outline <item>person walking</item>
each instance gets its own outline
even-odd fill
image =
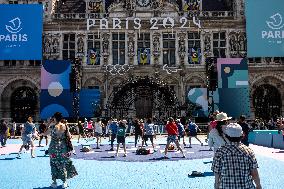
[[[102,133],[103,129],[103,125],[100,119],[101,118],[97,118],[97,119],[94,125],[95,127],[95,136],[97,140],[97,145],[96,149],[100,149],[99,146],[99,142],[101,142]]]
[[[43,136],[46,140],[46,147],[48,144],[48,137],[46,136],[41,135],[46,132],[48,128],[47,127],[46,123],[43,121],[42,122],[39,127],[39,135],[40,133],[39,142],[39,147],[41,147],[41,142],[43,138]]]
[[[31,157],[34,158],[35,158],[34,149],[34,145],[33,138],[35,137],[36,129],[36,128],[33,122],[33,118],[30,116],[29,115],[28,120],[24,125],[23,129],[22,130],[22,135],[21,133],[23,144],[21,146],[17,156],[17,158],[20,158],[20,154],[21,154],[23,148],[26,147],[26,149],[30,148],[27,146],[31,145]]]
[[[242,128],[239,124],[235,123],[231,123],[225,127],[224,133],[229,142],[224,146],[222,146],[216,151],[211,168],[214,173],[215,179],[215,189],[223,188],[230,189],[261,189],[260,179],[257,168],[258,168],[258,164],[253,150],[248,147],[240,142],[243,136]]]
[[[50,121],[50,125],[49,129],[42,135],[51,135],[51,141],[49,146],[48,151],[50,158],[50,165],[51,169],[52,181],[51,188],[57,188],[57,181],[55,180],[59,179],[63,181],[63,188],[67,188],[68,187],[67,180],[68,179],[72,178],[78,174],[75,167],[72,162],[70,158],[73,149],[70,148],[71,140],[71,135],[67,126],[67,125],[60,121],[63,119],[61,112],[56,112],[53,117]]]
[[[226,144],[226,140],[224,136],[223,131],[228,123],[228,120],[232,119],[230,118],[232,117],[228,117],[226,113],[222,112],[216,115],[216,124],[215,128],[212,129],[209,134],[208,144],[210,148],[214,147],[214,152],[216,152],[218,148],[225,145]]]
[[[178,135],[178,139],[179,143],[181,138],[183,139],[183,145],[186,146],[185,139],[185,131],[184,126],[181,122],[180,119],[177,119],[176,122],[178,129],[179,137]]]
[[[81,134],[84,138],[84,131],[83,126],[81,121],[78,121],[78,124],[76,126],[76,130],[78,135],[78,139],[77,143],[80,143]]]
[[[127,156],[126,151],[125,138],[126,130],[126,126],[127,122],[126,120],[122,120],[119,124],[119,126],[117,132],[117,145],[116,156],[118,156],[119,147],[120,143],[123,145],[124,152],[124,156],[122,157],[126,157]]]
[[[239,120],[238,124],[242,127],[243,135],[243,137],[241,141],[244,145],[249,146],[248,137],[250,129],[248,124],[247,124],[245,120],[246,120],[246,117],[243,115],[241,115],[239,119]]]
[[[142,143],[142,148],[144,144],[144,140],[146,144],[147,140],[148,141],[149,138],[150,140],[153,148],[154,150],[154,144],[153,139],[155,135],[156,137],[156,133],[154,127],[154,123],[153,125],[152,120],[150,117],[145,124],[145,132],[144,137]]]
[[[0,137],[1,147],[6,147],[6,143],[8,135],[8,127],[5,121],[5,120],[2,119],[0,125]]]
[[[111,131],[111,141],[110,139],[111,143],[111,147],[110,151],[111,151],[115,150],[113,148],[113,143],[115,139],[117,134],[118,124],[116,119],[113,119],[109,126],[109,130]]]
[[[165,129],[166,130],[168,134],[166,147],[165,149],[165,153],[164,158],[167,159],[168,159],[167,154],[169,146],[172,142],[176,144],[177,147],[181,152],[183,156],[181,157],[185,158],[185,155],[181,147],[180,146],[178,139],[178,128],[176,124],[175,125],[174,120],[171,116],[169,119],[169,122],[166,124]]]
[[[17,125],[15,121],[13,121],[12,126],[12,131],[13,139],[17,138],[16,137],[16,135]]]
[[[199,127],[189,119],[188,130],[189,134],[188,132],[189,142],[189,148],[193,147],[191,146],[192,142],[191,144],[191,138],[193,137],[200,142],[201,146],[203,146],[203,144],[199,138],[197,136],[197,132],[200,131]]]
[[[142,135],[143,131],[143,128],[141,124],[139,123],[138,119],[135,119],[133,124],[134,128],[135,136],[135,148],[136,146],[138,141],[139,135],[142,139],[143,133]]]

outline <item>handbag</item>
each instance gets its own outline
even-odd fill
[[[66,137],[66,142],[67,150],[68,152],[72,152],[74,149],[71,141],[71,137],[67,134],[68,129],[69,129],[67,125],[66,124],[66,129],[65,133]]]

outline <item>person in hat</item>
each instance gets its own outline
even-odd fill
[[[170,145],[172,142],[176,144],[177,148],[179,149],[183,156],[181,157],[185,158],[186,157],[181,147],[180,146],[178,139],[178,128],[174,121],[174,120],[171,116],[169,119],[169,122],[166,124],[165,129],[166,130],[168,134],[166,147],[165,149],[165,153],[164,158],[167,159],[168,159],[167,155],[168,149]]]
[[[199,138],[197,136],[197,132],[200,131],[199,127],[196,125],[198,124],[196,124],[189,119],[188,128],[188,134],[187,134],[189,137],[189,148],[191,148],[191,138],[193,137],[200,142],[201,146],[203,146],[203,144]]]
[[[124,156],[122,157],[126,157],[127,156],[126,151],[125,138],[126,130],[126,126],[127,122],[126,120],[122,120],[119,124],[119,126],[117,132],[117,145],[116,156],[118,156],[119,147],[120,143],[123,145],[124,152]]]
[[[254,189],[261,189],[260,179],[257,168],[258,168],[258,164],[254,154],[253,150],[241,143],[240,142],[243,136],[242,128],[239,124],[235,123],[229,123],[224,130],[224,135],[228,141],[225,145],[218,148],[213,159],[212,167],[211,168],[214,173],[215,177],[215,188],[232,188],[237,189],[241,188]]]
[[[208,144],[210,148],[214,147],[214,152],[216,152],[218,148],[226,144],[226,140],[224,137],[223,131],[228,123],[228,120],[232,119],[230,118],[232,117],[228,117],[226,113],[222,112],[216,115],[216,127],[210,131],[208,140]]]

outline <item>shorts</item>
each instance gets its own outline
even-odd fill
[[[183,134],[179,134],[179,138],[184,138],[186,136]]]
[[[117,136],[117,143],[121,143],[124,144],[125,142],[125,137],[123,136]]]
[[[95,137],[99,137],[102,136],[102,133],[95,132]]]
[[[147,141],[148,141],[149,138],[151,142],[152,140],[153,142],[153,137],[155,136],[152,135],[144,135],[144,140]]]
[[[192,137],[196,137],[197,135],[197,133],[194,133],[190,132],[186,135]]]
[[[47,139],[49,137],[41,135],[40,136],[40,140],[44,139],[43,138]]]
[[[174,142],[175,143],[178,139],[177,140],[177,135],[169,135],[167,138],[167,142],[172,143],[170,142]]]

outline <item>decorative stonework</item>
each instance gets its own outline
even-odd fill
[[[104,60],[104,64],[107,64],[108,59],[109,55],[109,42],[110,34],[108,33],[103,33],[102,36],[102,55]]]
[[[58,59],[60,55],[60,46],[61,34],[58,33],[58,34],[47,33],[43,35],[43,55],[45,59]]]
[[[212,55],[212,51],[211,44],[212,46],[211,41],[211,32],[206,31],[203,33],[204,45],[204,56],[207,57],[211,57]]]
[[[159,58],[161,53],[160,50],[160,33],[154,33],[153,36],[153,53],[152,53],[154,57],[154,64],[158,64]]]
[[[133,33],[128,33],[128,44],[127,42],[128,46],[128,50],[129,64],[133,64],[133,59],[135,55],[134,50],[135,42],[134,38],[135,40],[135,34]]]
[[[185,44],[186,33],[179,33],[178,35],[178,39],[179,43],[178,41],[179,44],[178,51],[180,59],[180,63],[183,64],[184,64],[186,53],[186,49]]]
[[[247,52],[246,54],[247,49],[246,42],[247,42],[246,35],[244,32],[240,31],[234,31],[229,33],[229,42],[230,56],[233,57],[246,57]]]
[[[77,56],[75,57],[83,57],[85,53],[85,48],[84,50],[85,45],[84,38],[85,40],[85,35],[83,34],[77,34],[77,54],[76,52]]]

